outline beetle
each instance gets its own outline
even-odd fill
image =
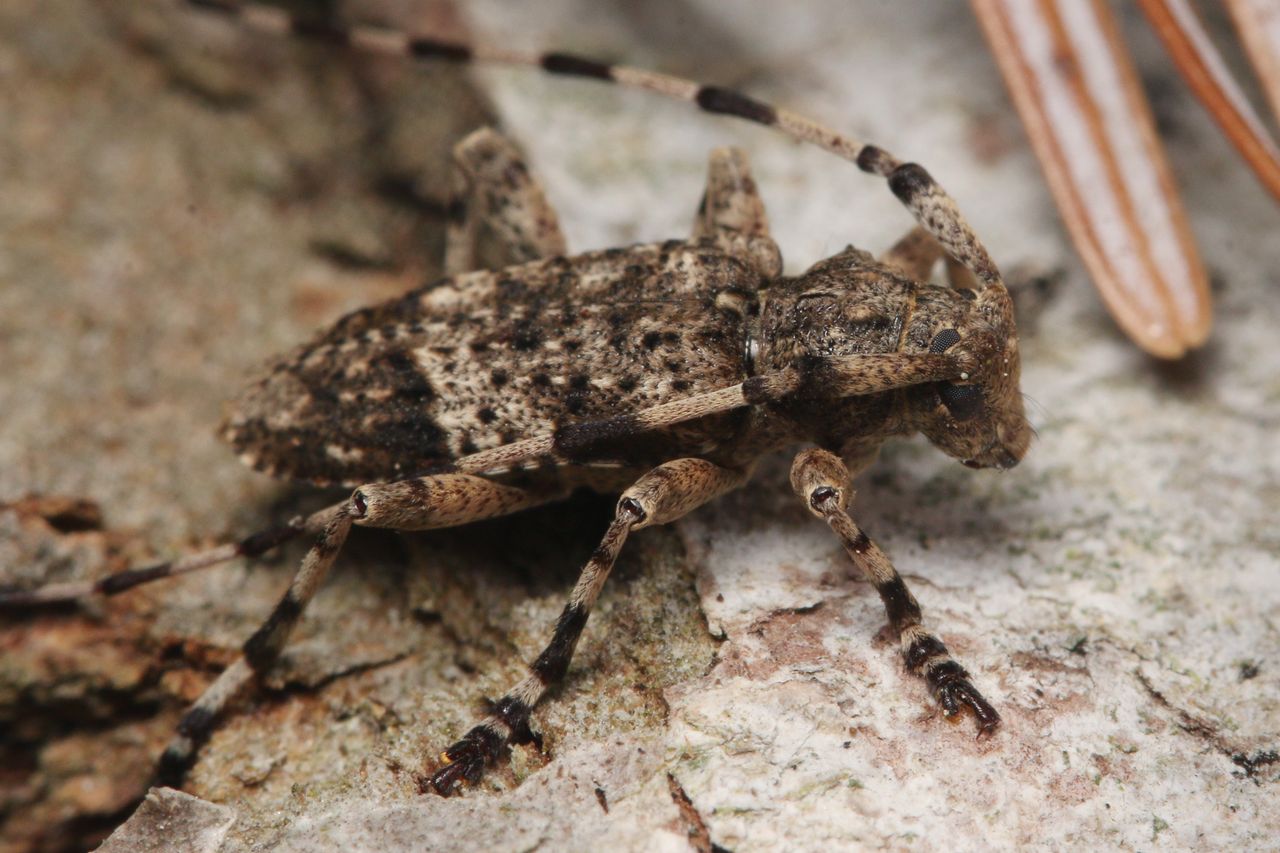
[[[821,145],[881,177],[922,224],[879,258],[850,246],[798,276],[786,276],[745,153],[729,148],[713,150],[704,195],[688,239],[570,255],[554,212],[515,148],[492,130],[477,131],[455,149],[461,190],[453,205],[446,250],[447,278],[347,316],[277,361],[238,397],[221,431],[245,462],[274,476],[354,489],[348,499],[288,525],[205,553],[79,585],[0,594],[2,604],[32,603],[95,593],[111,594],[238,556],[255,556],[304,531],[317,537],[286,592],[234,661],[186,712],[159,763],[161,780],[179,782],[230,699],[274,664],[354,525],[411,531],[449,527],[549,503],[582,486],[620,496],[611,522],[580,575],[543,651],[487,717],[449,747],[429,784],[445,796],[478,779],[511,745],[534,741],[531,713],[550,687],[562,680],[597,597],[630,533],[670,522],[746,482],[760,456],[798,444],[790,484],[811,513],[833,528],[853,562],[877,587],[908,668],[925,679],[946,715],[971,710],[983,736],[1001,720],[939,638],[923,627],[920,607],[889,560],[850,516],[851,479],[890,437],[922,431],[938,448],[974,468],[1010,468],[1025,455],[1032,435],[1021,405],[1017,333],[1010,298],[997,268],[952,201],[923,168],[736,92],[564,54],[525,57],[366,27],[341,28],[290,17],[274,7],[193,0],[192,4],[262,29],[418,58],[511,61],[646,89],[695,103],[705,111],[743,118]],[[476,271],[476,234],[482,223],[498,238],[509,266]],[[946,257],[950,285],[929,284],[931,269]]]

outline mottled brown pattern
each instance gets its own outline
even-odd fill
[[[948,453],[977,465],[1008,465],[1025,451],[1026,431],[1017,385],[1018,365],[1007,295],[1002,288],[972,292],[913,281],[852,247],[816,265],[800,277],[779,279],[763,290],[752,261],[735,257],[707,238],[697,243],[670,242],[540,261],[499,271],[463,274],[349,316],[285,358],[240,397],[224,432],[246,461],[271,473],[329,485],[384,481],[441,469],[462,456],[553,433],[558,427],[613,418],[820,359],[880,353],[925,354],[942,331],[961,343],[947,354],[973,363],[973,376],[957,377],[971,387],[978,418],[963,419],[946,410],[938,383],[927,382],[897,391],[832,398],[817,368],[805,390],[776,403],[649,430],[626,430],[572,458],[581,465],[616,464],[640,470],[671,458],[693,454],[736,465],[772,448],[805,438],[850,457],[889,436],[921,430]],[[884,362],[881,383],[889,387],[906,365]]]
[[[407,476],[439,467],[460,456],[550,432],[559,425],[603,418],[733,384],[744,380],[744,317],[730,307],[718,307],[716,296],[729,290],[753,297],[759,282],[751,267],[711,246],[673,242],[536,262],[519,267],[455,277],[343,318],[332,329],[285,357],[238,398],[224,434],[248,462],[274,474],[326,484],[355,485]],[[648,466],[675,456],[713,453],[734,435],[738,415],[729,414],[647,434],[617,450],[629,465]]]

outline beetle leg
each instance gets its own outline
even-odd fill
[[[537,741],[529,723],[532,709],[567,672],[570,660],[596,600],[630,531],[672,521],[714,498],[743,484],[751,471],[725,468],[701,459],[687,458],[664,463],[645,474],[620,496],[614,518],[600,544],[583,569],[556,624],[552,639],[530,668],[529,674],[496,703],[491,714],[443,753],[446,763],[429,780],[437,793],[447,796],[457,791],[464,782],[477,783],[486,768],[504,755],[509,745]]]
[[[904,236],[879,258],[881,263],[897,270],[908,277],[918,281],[927,281],[936,263],[944,254],[942,247],[934,237],[921,226],[916,226]]]
[[[709,156],[708,174],[705,192],[694,221],[693,232],[694,239],[711,236],[722,230],[750,236],[769,236],[768,218],[756,184],[751,174],[748,156],[741,148],[721,147],[712,150]]]
[[[277,658],[294,626],[326,575],[349,532],[353,519],[349,505],[334,515],[308,553],[286,592],[268,618],[244,645],[242,656],[219,675],[182,717],[177,728],[177,733],[160,758],[157,773],[160,783],[176,787],[194,761],[198,748],[210,736],[218,716],[226,705],[256,673],[262,672]]]
[[[781,254],[770,235],[767,214],[751,172],[747,154],[739,148],[723,147],[711,150],[706,188],[694,221],[692,235],[694,240],[710,239],[736,255],[745,250],[753,259],[760,273],[767,279],[781,275]]]
[[[194,761],[200,744],[209,737],[222,710],[255,675],[265,672],[276,662],[297,622],[332,565],[353,524],[407,530],[420,530],[454,526],[504,515],[566,496],[566,489],[554,488],[539,490],[515,488],[471,475],[448,473],[383,484],[371,484],[359,487],[348,501],[325,514],[325,527],[270,616],[243,646],[243,656],[222,672],[180,719],[177,734],[161,757],[157,775],[164,784],[176,786]]]
[[[948,279],[952,287],[976,290],[982,287],[972,272],[961,263],[945,253],[942,246],[932,234],[921,226],[916,226],[879,258],[880,262],[917,281],[929,281],[932,271],[939,258],[943,258],[946,264]]]
[[[792,466],[791,479],[794,490],[814,515],[824,520],[840,538],[855,565],[874,584],[883,602],[892,628],[898,633],[905,662],[909,670],[924,678],[946,716],[952,717],[966,706],[973,712],[978,724],[980,737],[990,734],[1000,724],[1000,716],[971,683],[968,672],[952,658],[942,642],[921,625],[921,608],[887,557],[855,523],[846,510],[853,495],[848,469],[840,458],[825,450],[811,449],[798,454]]]
[[[539,489],[518,487],[463,473],[445,473],[388,483],[367,484],[358,488],[351,498],[355,514],[354,523],[361,526],[400,530],[424,530],[458,526],[506,515],[566,497],[571,489],[557,485]]]
[[[482,268],[493,269],[566,254],[567,248],[557,215],[513,144],[491,128],[482,128],[467,136],[454,147],[455,173],[446,239],[445,272],[454,275]],[[481,259],[480,242],[487,232],[495,241],[496,257]]]

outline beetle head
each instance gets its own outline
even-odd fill
[[[917,386],[907,391],[910,420],[935,446],[973,468],[1010,468],[1019,462],[1029,447],[1032,430],[1025,416],[1020,388],[1020,360],[1011,300],[1005,287],[996,285],[977,291],[958,291],[972,297],[967,311],[958,317],[940,318],[930,333],[928,350],[955,356],[963,371],[953,380]]]
[[[1017,334],[1009,294],[998,278],[976,289],[948,287],[914,281],[853,247],[820,262],[800,276],[775,283],[761,313],[760,370],[777,371],[807,360],[896,352],[944,354],[956,362],[955,378],[909,385],[894,393],[835,400],[824,386],[808,389],[807,398],[788,402],[789,415],[809,426],[816,441],[854,452],[890,434],[920,430],[940,449],[972,467],[1010,468],[1023,458],[1032,432],[1023,412]]]

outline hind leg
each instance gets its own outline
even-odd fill
[[[455,173],[446,242],[445,272],[454,275],[482,268],[498,268],[566,254],[567,249],[557,215],[513,144],[491,128],[482,128],[469,135],[454,147]],[[492,252],[482,251],[487,246]]]
[[[442,474],[389,483],[364,485],[326,517],[326,525],[271,614],[244,644],[241,657],[221,673],[181,718],[176,735],[160,759],[157,775],[162,783],[177,786],[194,762],[200,745],[210,736],[222,711],[256,676],[267,672],[279,657],[300,618],[329,571],[353,524],[401,530],[421,530],[455,526],[511,513],[563,497],[566,491],[556,486],[541,490],[517,488],[467,474]]]
[[[683,458],[662,464],[645,474],[621,495],[614,518],[592,556],[585,565],[554,628],[551,639],[537,659],[530,665],[528,675],[496,702],[489,716],[443,752],[444,765],[430,779],[436,793],[447,796],[459,791],[464,783],[476,783],[487,768],[501,759],[511,745],[538,741],[530,725],[532,710],[567,673],[572,656],[598,596],[630,531],[673,521],[714,498],[743,484],[750,470],[728,469],[698,458]]]

